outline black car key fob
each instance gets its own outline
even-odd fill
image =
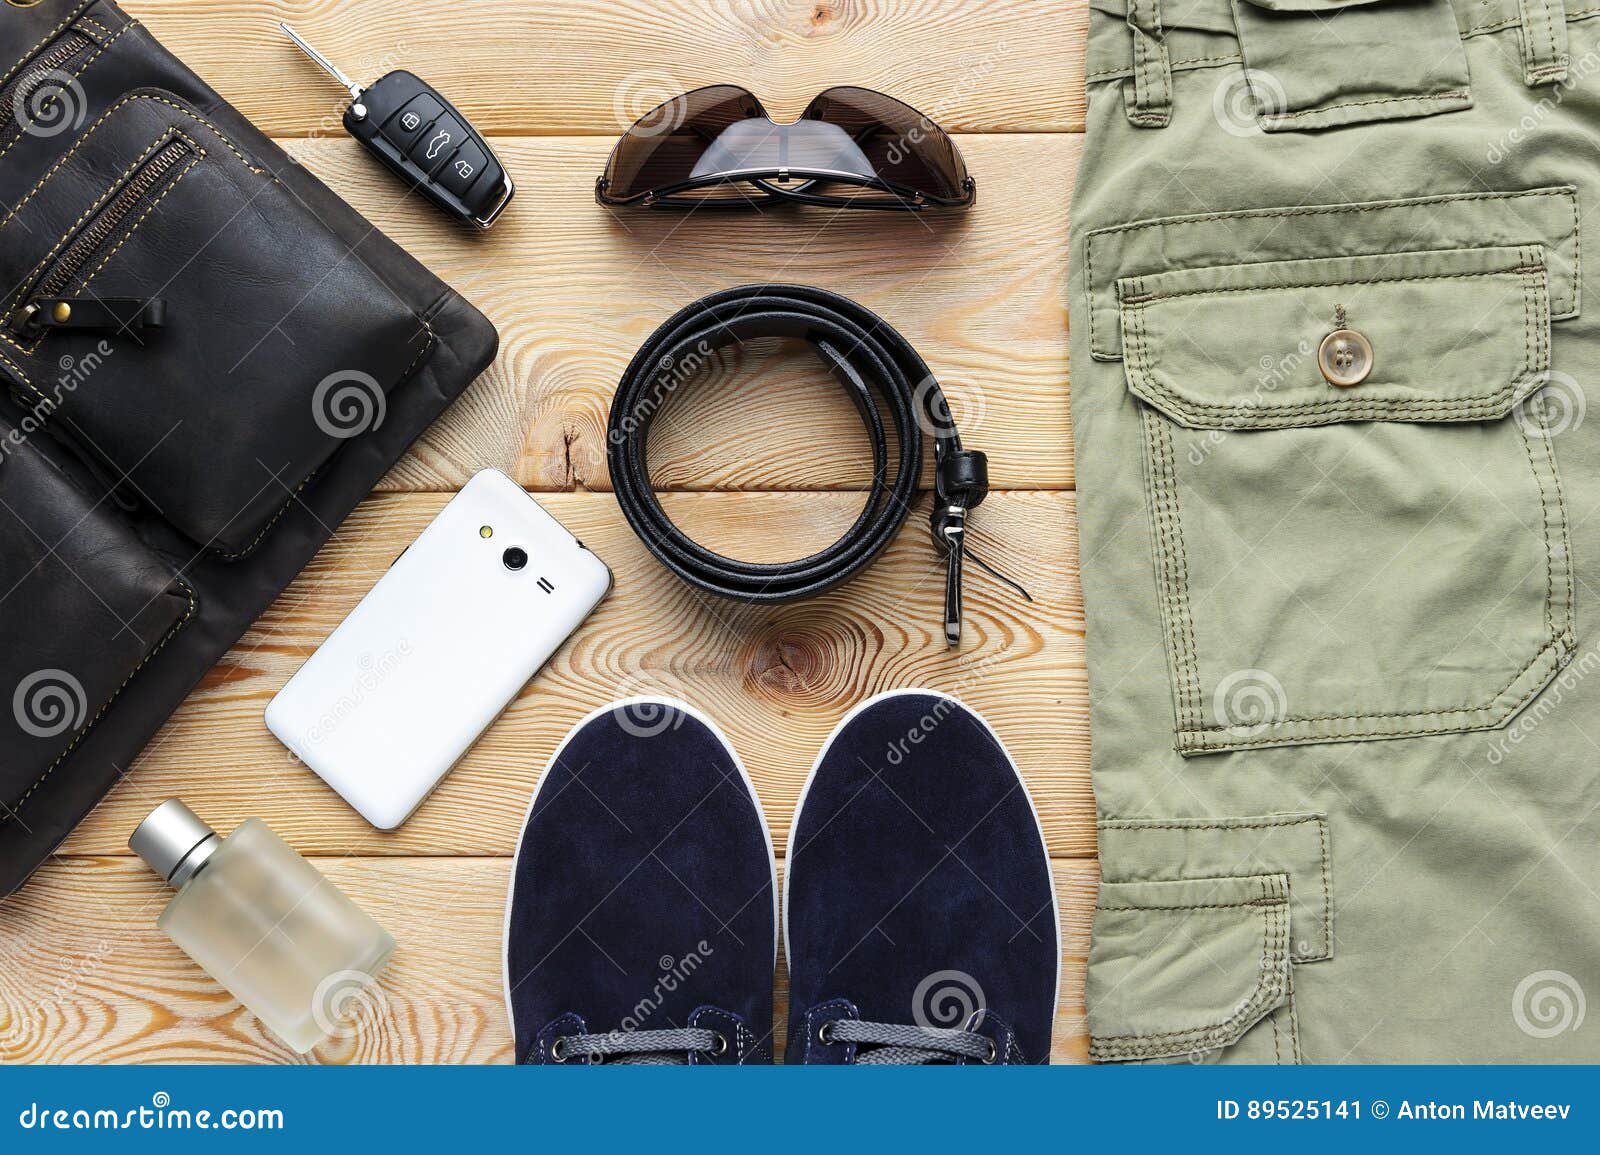
[[[516,191],[509,173],[483,138],[451,103],[413,73],[401,70],[391,71],[366,88],[354,82],[284,23],[279,26],[302,51],[351,93],[352,103],[342,116],[345,129],[380,161],[452,218],[486,229],[496,222]]]

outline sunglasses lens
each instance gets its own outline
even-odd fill
[[[883,180],[943,200],[963,200],[968,195],[966,169],[955,146],[945,131],[913,107],[878,92],[854,87],[836,87],[819,94],[805,114],[805,118],[831,124],[849,134]]]
[[[604,199],[622,200],[652,191],[668,188],[689,179],[709,148],[732,124],[764,114],[755,100],[745,89],[727,84],[698,89],[658,106],[630,127],[614,150],[606,169]]]

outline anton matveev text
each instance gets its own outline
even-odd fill
[[[1401,1101],[1392,1113],[1395,1120],[1454,1120],[1471,1118],[1477,1120],[1567,1120],[1571,1104],[1531,1104],[1512,1101],[1476,1100],[1469,1105],[1456,1103],[1422,1102]]]

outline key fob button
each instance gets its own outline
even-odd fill
[[[421,94],[409,101],[400,112],[395,115],[384,128],[384,135],[402,150],[409,148],[423,130],[429,127],[443,112],[442,104],[431,95]]]
[[[483,174],[488,165],[487,156],[474,142],[468,140],[450,159],[436,177],[445,189],[459,198],[464,199],[467,192]]]
[[[431,174],[446,162],[468,138],[466,131],[454,117],[447,114],[440,117],[417,137],[408,154],[411,160],[425,172]]]
[[[491,160],[487,163],[485,174],[468,195],[462,197],[463,203],[478,217],[482,217],[495,208],[504,193],[504,175],[498,164]]]

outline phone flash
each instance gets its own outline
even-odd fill
[[[479,533],[481,538],[486,540],[491,538],[493,534],[493,529],[490,525],[485,525],[480,527]]]

